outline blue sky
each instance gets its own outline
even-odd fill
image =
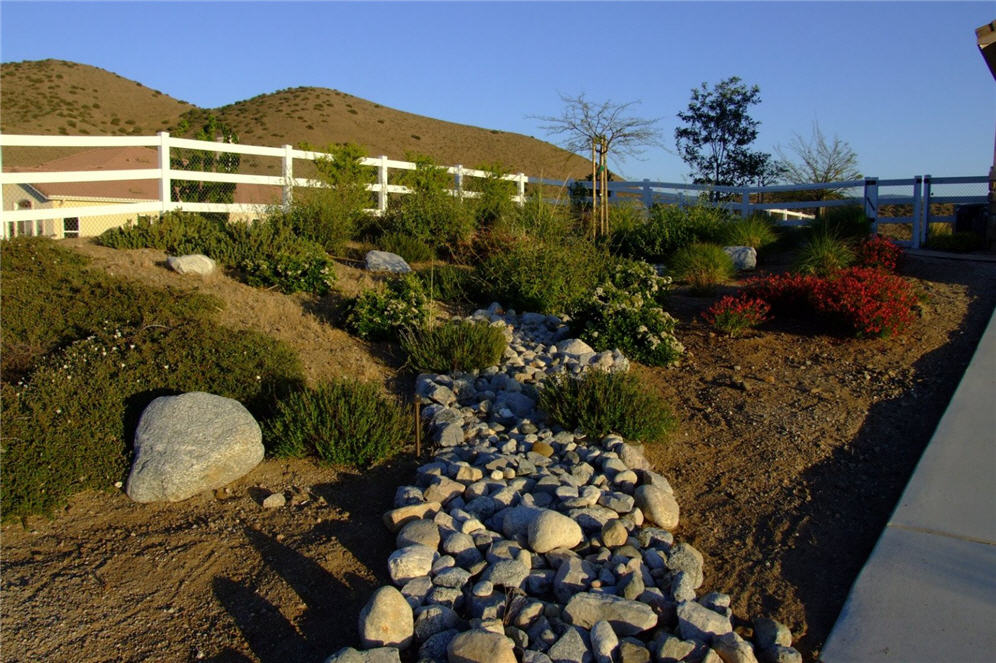
[[[881,177],[983,175],[992,163],[996,98],[996,85],[976,47],[974,29],[996,18],[996,2],[917,2],[695,2],[509,2],[32,2],[1,0],[0,5],[0,58],[3,62],[57,58],[101,67],[202,107],[215,107],[283,88],[307,85],[334,88],[384,105],[445,120],[547,138],[534,115],[557,115],[563,110],[558,92],[617,102],[639,101],[632,114],[657,119],[666,145],[672,148],[676,114],[687,106],[692,88],[736,75],[760,87],[762,101],[751,114],[762,123],[755,149],[772,151],[818,123],[827,137],[838,136],[854,147],[862,173]],[[688,169],[673,152],[657,148],[613,166],[628,178],[687,181]]]

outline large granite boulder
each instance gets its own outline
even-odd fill
[[[192,392],[179,395],[159,397],[147,406],[141,416],[135,435],[134,450],[135,456],[126,487],[127,494],[136,502],[181,501],[204,491],[219,488],[245,475],[261,462],[264,452],[260,427],[243,405],[232,399],[201,392]]]
[[[180,274],[193,274],[205,276],[213,273],[216,269],[216,262],[204,254],[191,254],[180,256],[167,256],[167,266],[174,271]]]

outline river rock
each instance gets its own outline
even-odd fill
[[[167,257],[167,266],[174,271],[180,274],[191,274],[205,276],[212,274],[216,269],[216,262],[204,254],[190,254],[181,256],[171,256]]]
[[[432,565],[437,553],[434,549],[427,546],[415,544],[398,549],[389,556],[388,561],[389,574],[396,585],[401,586],[410,581],[421,576],[427,576],[431,571]]]
[[[574,520],[555,511],[543,510],[528,524],[527,534],[529,547],[535,552],[542,554],[558,548],[572,548],[578,545],[583,537],[582,529]]]
[[[641,602],[629,600],[610,594],[578,593],[571,598],[564,609],[565,619],[570,623],[583,628],[590,628],[600,621],[608,621],[615,633],[621,636],[635,635],[651,628],[657,624],[657,616],[649,606]]]
[[[748,246],[728,246],[723,248],[724,252],[728,254],[733,261],[735,269],[743,271],[756,269],[757,263],[757,252],[755,248]]]
[[[513,641],[505,636],[483,630],[475,629],[456,635],[450,642],[447,648],[448,659],[449,663],[517,663],[515,658]]]
[[[673,496],[656,486],[647,484],[637,487],[634,494],[636,506],[642,511],[646,519],[666,530],[672,530],[677,527],[679,520],[679,506]]]
[[[390,586],[383,586],[375,592],[361,611],[359,617],[359,630],[361,643],[364,648],[389,647],[405,648],[411,643],[414,630],[414,621],[412,608],[400,591]]]
[[[135,434],[134,445],[135,456],[125,491],[135,502],[181,501],[202,492],[219,488],[245,475],[262,461],[264,452],[260,427],[245,407],[236,400],[202,392],[190,392],[181,395],[156,397],[143,411]]]
[[[371,250],[366,254],[365,259],[366,269],[370,271],[383,271],[395,273],[408,273],[412,271],[407,262],[399,255],[385,251]]]

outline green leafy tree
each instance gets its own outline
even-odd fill
[[[241,160],[240,155],[235,153],[182,149],[171,150],[171,168],[175,170],[184,170],[225,173],[237,173]],[[176,201],[230,203],[234,201],[235,183],[221,182],[203,182],[190,180],[172,179],[172,199]],[[198,140],[236,144],[239,138],[233,129],[213,114],[209,114],[204,123],[193,137]],[[191,131],[191,117],[182,117],[174,131],[175,134],[184,135]]]
[[[847,142],[835,136],[830,141],[825,137],[818,124],[814,122],[810,139],[806,140],[797,133],[789,143],[788,149],[793,155],[788,157],[781,147],[776,148],[787,180],[792,183],[799,184],[850,181],[863,178],[857,166],[857,155]],[[796,196],[806,200],[816,200],[837,199],[842,197],[839,189],[830,189],[796,192]]]
[[[759,176],[770,177],[766,169],[770,163],[770,155],[751,151],[748,147],[757,139],[759,122],[751,117],[748,112],[751,106],[760,103],[760,91],[758,86],[748,86],[738,77],[731,77],[709,89],[706,83],[693,90],[687,109],[676,114],[684,124],[675,129],[675,141],[680,156],[692,169],[692,176],[695,182],[720,186],[741,186],[758,181]]]

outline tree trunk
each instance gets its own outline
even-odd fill
[[[591,193],[591,198],[592,202],[589,215],[591,224],[592,239],[596,238],[597,228],[595,220],[596,219],[597,183],[596,143],[595,138],[592,138],[592,155],[591,160],[592,164]]]

